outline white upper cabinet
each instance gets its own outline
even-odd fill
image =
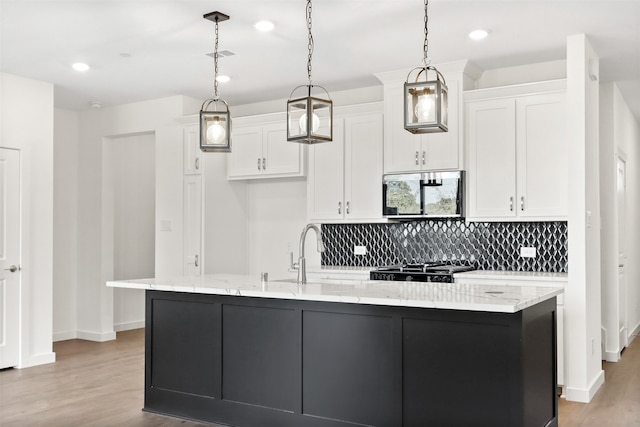
[[[438,170],[453,170],[462,169],[463,140],[462,135],[462,97],[463,89],[472,88],[474,79],[470,74],[476,72],[475,68],[467,61],[456,61],[456,62],[438,65],[438,70],[444,75],[449,92],[448,101],[448,132],[424,134],[413,134],[404,129],[404,86],[409,70],[379,73],[375,75],[384,83],[384,173]]]
[[[232,152],[228,155],[227,172],[228,179],[248,179],[305,176],[305,164],[304,159],[305,145],[286,141],[286,117],[282,114],[272,114],[238,119],[234,119],[232,133]]]
[[[310,221],[329,222],[347,222],[377,220],[382,219],[381,208],[383,141],[383,121],[380,104],[376,103],[348,109],[348,114],[334,117],[333,141],[311,146],[309,150],[309,169],[307,185],[308,217]]]
[[[185,175],[201,174],[201,159],[202,153],[199,146],[199,124],[192,124],[183,126],[183,156],[184,162],[183,167],[183,171]]]
[[[533,85],[523,85],[519,87],[488,89],[466,93],[467,184],[467,220],[566,220],[568,213],[568,146],[566,136],[566,95],[563,80]],[[524,95],[517,94],[526,91]]]

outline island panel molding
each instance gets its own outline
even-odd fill
[[[556,359],[555,335],[556,325],[555,296],[513,313],[455,310],[278,299],[146,290],[145,370],[145,411],[191,419],[240,426],[319,427],[374,426],[378,427],[488,425],[499,427],[538,426],[557,426]],[[180,375],[195,381],[179,382]]]

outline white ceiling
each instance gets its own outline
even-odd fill
[[[214,24],[202,18],[203,14],[217,10],[231,16],[230,20],[220,23],[220,50],[230,50],[236,55],[220,58],[220,73],[230,75],[232,81],[220,86],[220,94],[231,106],[261,101],[288,98],[293,87],[306,83],[307,41],[304,0],[0,0],[0,71],[50,82],[55,85],[55,103],[57,107],[75,110],[87,109],[92,100],[108,106],[181,94],[204,100],[213,93],[213,59],[205,54],[213,52]],[[429,54],[434,64],[462,59],[470,59],[485,70],[562,59],[566,57],[566,37],[585,32],[601,59],[600,82],[616,81],[636,117],[640,119],[640,0],[533,0],[431,0],[429,7]],[[313,82],[325,87],[329,92],[379,84],[372,73],[421,66],[423,34],[423,0],[314,0],[313,5],[313,32],[315,43],[313,62]],[[277,27],[270,33],[259,33],[252,25],[261,18],[273,21]],[[489,28],[490,36],[482,42],[471,41],[466,34],[476,28]],[[93,68],[82,75],[74,71],[69,66],[78,61],[87,62]]]

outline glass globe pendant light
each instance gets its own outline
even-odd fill
[[[212,99],[205,100],[200,111],[200,150],[207,152],[231,152],[231,140],[230,136],[231,128],[231,122],[228,104],[223,100],[219,98],[218,89],[218,44],[219,36],[218,23],[229,19],[229,16],[216,11],[203,15],[204,18],[215,22],[215,35],[214,62],[215,66],[214,85],[214,94]]]
[[[306,10],[307,14],[308,42],[308,59],[307,63],[308,85],[297,86],[291,93],[287,105],[287,141],[311,144],[332,141],[332,118],[333,104],[326,89],[321,86],[312,84],[312,57],[314,45],[312,33],[312,22],[311,18],[312,8],[312,0],[307,0]],[[327,99],[311,95],[314,88],[322,89]],[[294,98],[294,94],[301,88],[306,88],[305,96]]]
[[[430,65],[428,57],[428,0],[424,0],[425,11],[424,25],[424,49],[423,66],[414,68],[409,72],[404,87],[404,126],[406,130],[415,134],[442,132],[448,132],[448,91],[444,77],[435,67]],[[428,74],[431,71],[435,73],[435,80],[428,80]],[[410,77],[417,71],[414,82],[410,82]],[[420,81],[420,77],[424,74],[424,81]]]

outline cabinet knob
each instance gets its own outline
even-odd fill
[[[522,211],[526,210],[525,209],[525,207],[524,196],[521,196],[520,201],[521,212]]]
[[[199,170],[199,159],[200,158],[196,157],[195,162],[195,169],[198,170]]]
[[[422,165],[425,165],[426,163],[426,151],[422,151]]]
[[[514,198],[512,197],[511,196],[509,200],[510,202],[509,207],[510,205],[510,211],[513,212],[514,208]]]
[[[346,203],[346,214],[350,214],[350,203],[348,200]]]
[[[415,153],[415,164],[416,166],[419,165],[419,153],[417,150]]]
[[[342,214],[342,202],[338,202],[338,214]]]
[[[197,255],[195,255],[195,260],[194,264],[196,268],[197,267],[199,266],[199,256]]]
[[[266,170],[266,158],[263,157],[262,160],[262,169],[265,170]]]
[[[258,170],[261,170],[261,160],[259,157],[257,160],[257,166]]]

